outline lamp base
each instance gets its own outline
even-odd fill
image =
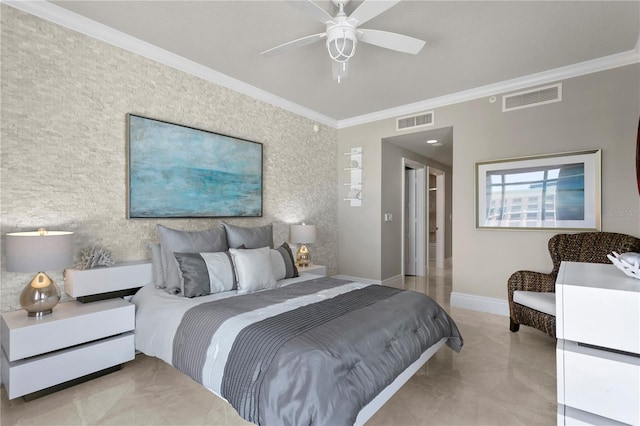
[[[29,317],[41,317],[52,313],[52,309],[57,305],[61,297],[59,288],[51,278],[43,272],[39,272],[34,278],[23,290],[20,296],[20,304],[23,309],[27,311]]]
[[[302,244],[299,249],[296,255],[296,262],[299,267],[306,267],[310,264],[311,260],[311,257],[309,252],[305,244]]]
[[[52,309],[48,309],[48,310],[36,312],[28,312],[28,317],[40,317],[51,314],[53,310]]]

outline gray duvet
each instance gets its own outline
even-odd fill
[[[184,315],[173,341],[173,365],[195,380],[227,399],[243,418],[260,425],[352,425],[360,410],[427,349],[444,337],[451,348],[459,352],[463,342],[455,323],[437,303],[424,294],[376,285],[367,285],[323,277],[285,287],[202,304],[192,308]]]

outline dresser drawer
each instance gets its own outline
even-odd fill
[[[559,404],[558,407],[558,413],[557,426],[628,426],[627,424],[619,422],[581,410]]]
[[[640,358],[636,357],[582,346],[565,340],[559,343],[558,362],[563,364],[564,378],[564,386],[559,388],[558,402],[567,406],[590,412],[596,415],[609,418],[619,422],[630,424],[640,424],[640,418],[639,402],[640,398]],[[559,394],[563,391],[564,395]]]
[[[2,346],[10,362],[50,352],[133,330],[135,326],[135,306],[121,299],[111,299],[87,304],[74,301],[59,304],[54,309],[52,314],[40,318],[28,317],[25,311],[10,312],[2,315]]]
[[[135,355],[133,331],[125,334],[59,351],[50,354],[14,362],[9,362],[3,358],[2,371],[2,378],[10,399],[22,396],[84,376],[132,360]]]
[[[595,345],[637,354],[640,354],[640,292],[626,291],[603,288],[569,285],[563,285],[556,289],[556,298],[558,307],[557,326],[557,337],[562,339]]]

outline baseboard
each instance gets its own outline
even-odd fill
[[[349,281],[360,282],[373,285],[380,285],[383,283],[379,280],[368,279],[364,278],[345,275],[333,275],[332,278],[335,278]]]
[[[400,273],[398,275],[382,280],[381,284],[385,286],[393,287],[398,288],[403,288],[403,277]]]
[[[506,300],[481,296],[471,294],[452,292],[451,294],[450,303],[451,307],[461,308],[489,313],[504,316],[509,316],[509,310],[508,303]]]

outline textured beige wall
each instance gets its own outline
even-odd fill
[[[474,226],[474,164],[479,161],[598,148],[602,149],[602,230],[640,236],[640,198],[636,187],[634,158],[636,135],[640,110],[640,63],[563,81],[563,102],[503,113],[499,102],[492,104],[485,98],[436,109],[436,127],[454,126],[452,231],[453,235],[453,291],[506,300],[506,282],[510,274],[519,269],[551,271],[551,263],[547,250],[547,241],[556,231],[476,230]],[[394,194],[383,193],[379,184],[364,185],[365,198],[375,202],[365,203],[359,210],[339,205],[340,235],[339,273],[381,279],[381,247],[387,244],[386,238],[400,239],[398,235],[381,238],[381,204]],[[395,134],[394,118],[339,130],[339,145],[341,150],[362,144],[368,147],[370,154],[363,163],[368,177],[381,168],[380,140]],[[356,249],[359,242],[371,256],[363,261],[344,251],[344,247]],[[372,157],[376,170],[367,170]]]
[[[310,247],[315,262],[327,265],[329,273],[337,273],[337,172],[336,168],[337,130],[321,126],[318,134],[312,131],[312,121],[40,19],[2,4],[1,9],[1,162],[1,233],[45,227],[75,231],[75,250],[94,245],[110,248],[116,261],[148,259],[147,243],[157,241],[155,227],[157,223],[183,230],[199,230],[218,226],[220,221],[214,219],[126,220],[125,114],[129,112],[264,143],[264,218],[229,220],[244,227],[273,223],[275,243],[288,239],[288,224],[304,220],[317,225],[319,241]],[[6,273],[2,252],[1,311],[17,309],[19,293],[32,274]],[[61,271],[54,271],[52,277],[62,284]]]

